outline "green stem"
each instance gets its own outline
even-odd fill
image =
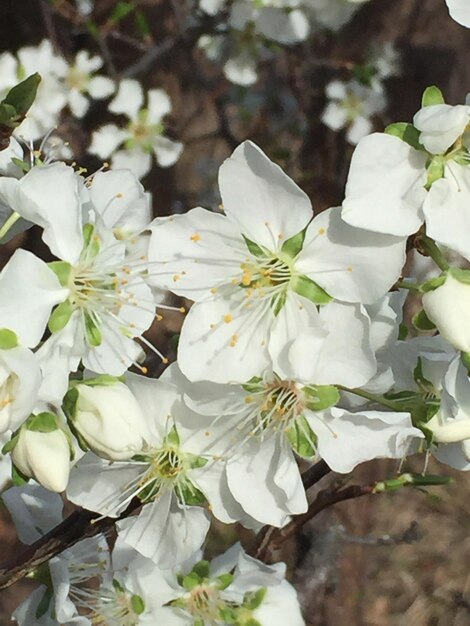
[[[434,240],[424,234],[420,236],[419,241],[420,245],[425,253],[434,260],[436,264],[441,270],[446,271],[449,269],[449,265],[442,252]]]
[[[1,227],[0,230],[0,241],[4,238],[9,231],[18,220],[21,217],[19,213],[15,212],[13,212],[7,219]]]
[[[416,291],[420,291],[420,284],[418,283],[413,283],[406,281],[399,281],[401,280],[397,281],[396,286],[400,288],[405,289]]]
[[[340,385],[335,385],[337,389],[343,391],[348,392],[368,400],[386,407],[396,412],[404,410],[398,404],[383,397],[366,391],[365,390],[353,388],[353,389]]]

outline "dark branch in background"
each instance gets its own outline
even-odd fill
[[[55,556],[82,540],[110,530],[117,520],[127,517],[142,504],[140,500],[134,499],[127,508],[118,518],[102,517],[97,513],[82,509],[77,510],[68,517],[64,521],[31,545],[21,550],[17,556],[0,567],[0,590],[7,588],[23,578],[31,571]]]

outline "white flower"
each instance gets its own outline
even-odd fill
[[[436,326],[443,337],[455,348],[464,352],[470,352],[470,284],[462,282],[448,274],[443,285],[434,290],[424,294],[423,299],[423,305],[428,317]]]
[[[256,32],[271,40],[287,45],[298,43],[306,39],[309,33],[309,23],[304,13],[296,7],[300,4],[294,0],[280,0],[258,4],[247,0],[236,0],[232,5],[228,23],[231,28],[242,31],[246,28],[248,24],[253,25]]]
[[[93,452],[103,458],[115,461],[129,459],[142,450],[147,432],[146,423],[139,404],[132,393],[125,384],[118,382],[111,384],[99,385],[99,378],[96,382],[90,381],[79,384],[70,392],[69,396],[74,398],[74,407],[70,416],[73,426]]]
[[[131,169],[137,177],[141,178],[150,171],[153,153],[160,167],[169,167],[177,161],[183,149],[183,144],[171,140],[163,135],[164,131],[163,119],[171,110],[171,102],[166,92],[161,89],[148,90],[146,106],[142,88],[139,82],[131,79],[125,79],[120,82],[117,94],[108,107],[111,112],[127,116],[129,120],[128,126],[124,129],[112,124],[107,125],[93,133],[92,142],[89,149],[91,153],[103,158],[111,157],[113,167]],[[123,143],[125,148],[117,150]]]
[[[85,94],[87,94],[94,99],[103,99],[111,95],[115,89],[114,81],[107,77],[100,75],[91,75],[103,66],[103,60],[98,56],[90,56],[89,51],[83,50],[76,55],[74,64],[67,68],[67,72],[64,78],[66,84],[68,88],[67,98],[68,104],[73,115],[79,118],[83,117],[86,113],[89,107],[89,102]]]
[[[360,5],[369,0],[303,0],[302,5],[310,18],[315,29],[322,28],[327,28],[336,31],[348,22],[358,9]]]
[[[346,302],[372,302],[383,295],[398,277],[404,260],[404,240],[379,236],[346,226],[339,216],[340,209],[330,209],[313,218],[309,199],[293,182],[252,143],[245,141],[221,167],[219,180],[225,216],[197,208],[184,215],[154,220],[149,250],[154,284],[196,301],[184,322],[179,344],[179,361],[182,372],[192,380],[212,380],[216,382],[245,381],[262,371],[279,350],[302,328],[318,325],[317,305],[336,299]]]
[[[33,478],[47,489],[57,492],[63,492],[67,485],[69,476],[71,451],[68,437],[58,426],[54,416],[50,413],[40,413],[31,417],[18,433],[15,445],[11,453],[12,461],[15,466],[24,476]]]
[[[445,0],[448,7],[450,16],[457,22],[463,26],[470,28],[470,7],[467,0]]]
[[[433,154],[441,154],[446,152],[463,133],[470,120],[470,106],[466,105],[457,105],[453,106],[446,104],[434,104],[436,105],[425,106],[416,113],[413,119],[413,125],[421,132],[419,142],[425,147],[427,151]]]
[[[327,105],[321,117],[323,123],[333,130],[339,130],[347,127],[346,139],[353,144],[357,144],[363,137],[372,131],[372,123],[370,118],[384,110],[386,105],[385,94],[381,88],[365,86],[354,80],[346,82],[335,80],[326,85],[326,96],[330,101]]]
[[[119,461],[109,464],[88,453],[73,468],[67,494],[71,501],[106,515],[118,516],[135,496],[145,504],[137,517],[131,517],[118,522],[119,532],[124,541],[144,555],[165,567],[184,561],[202,544],[208,530],[209,520],[204,510],[194,504],[203,504],[204,498],[198,480],[210,458],[200,456],[201,442],[192,439],[193,431],[180,423],[186,414],[189,422],[193,414],[181,404],[179,392],[171,385],[162,381],[129,375],[128,383],[138,402],[147,421],[149,431],[145,447],[137,456],[127,461]]]

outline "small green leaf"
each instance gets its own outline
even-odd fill
[[[144,613],[145,609],[145,603],[143,599],[143,598],[138,595],[135,594],[131,596],[131,605],[133,610],[135,614],[140,615]]]
[[[246,245],[248,249],[251,254],[257,257],[264,257],[269,256],[269,251],[260,246],[243,235],[244,240]]]
[[[420,133],[412,124],[404,122],[398,122],[388,125],[385,129],[385,133],[399,138],[400,139],[417,150],[423,150],[423,146],[419,143],[419,139]]]
[[[68,323],[74,311],[74,306],[70,300],[66,300],[57,306],[53,311],[49,319],[48,323],[48,327],[51,333],[55,333],[61,331]]]
[[[446,280],[446,275],[444,273],[436,277],[432,278],[425,282],[420,285],[420,292],[425,293],[432,291],[436,289],[444,284]]]
[[[11,330],[3,327],[0,331],[0,349],[5,350],[13,349],[19,345],[18,337],[17,337],[16,333]]]
[[[136,9],[134,18],[135,26],[138,35],[143,39],[150,37],[151,31],[148,19],[142,11]]]
[[[102,334],[99,328],[97,323],[94,318],[89,312],[85,311],[84,315],[85,329],[86,336],[88,344],[94,347],[101,345],[102,341]]]
[[[317,438],[315,434],[311,429],[305,417],[299,416],[292,425],[286,432],[286,435],[294,451],[302,458],[312,458],[316,453],[316,448]]]
[[[48,267],[55,273],[58,278],[61,285],[65,287],[69,286],[71,274],[72,274],[72,265],[64,261],[55,261],[48,263]]]
[[[422,107],[424,107],[441,104],[445,104],[445,100],[441,91],[437,86],[428,86],[424,91],[422,97]]]
[[[112,582],[113,587],[115,590],[116,591],[120,593],[124,593],[125,591],[124,587],[121,585],[117,579],[113,579]]]
[[[263,587],[253,592],[247,592],[244,597],[243,604],[244,607],[250,610],[254,610],[258,608],[262,603],[266,595],[267,591],[267,587]]]
[[[47,412],[43,412],[36,415],[33,415],[27,420],[26,425],[27,430],[37,432],[45,433],[49,433],[58,430],[57,422],[56,417],[53,413]]]
[[[304,387],[303,391],[307,400],[307,405],[310,410],[317,411],[324,410],[336,405],[340,399],[340,394],[337,388],[332,385],[312,385],[310,386]]]
[[[202,560],[197,563],[194,566],[192,570],[194,572],[202,579],[206,579],[209,578],[210,574],[210,566],[208,561],[206,560]]]
[[[292,237],[286,240],[282,246],[281,253],[293,259],[299,254],[302,249],[304,243],[306,231],[307,227]]]
[[[120,0],[115,7],[113,12],[110,17],[110,22],[116,24],[127,16],[135,10],[135,7],[132,2],[128,2],[123,0]]]
[[[2,104],[6,104],[14,108],[18,117],[23,118],[31,107],[36,97],[38,87],[41,81],[41,77],[38,73],[34,73],[10,90],[2,102]]]
[[[19,432],[13,436],[8,442],[6,442],[1,451],[3,455],[5,455],[11,452],[15,447],[18,442],[19,436]]]
[[[235,609],[231,607],[226,605],[219,608],[219,615],[222,622],[229,625],[234,624],[238,625],[240,623]]]
[[[426,331],[435,330],[436,328],[435,324],[430,320],[424,310],[420,310],[419,312],[414,315],[411,320],[414,327],[418,330],[422,331]]]
[[[312,280],[304,275],[296,276],[292,279],[291,287],[294,292],[306,298],[315,304],[321,305],[329,303],[333,298],[328,293]]]

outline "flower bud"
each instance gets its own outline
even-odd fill
[[[20,431],[17,442],[11,453],[12,461],[21,473],[34,479],[49,491],[62,492],[67,487],[70,468],[70,446],[66,434],[59,428],[46,428],[36,429],[38,419],[48,415],[47,421],[51,422],[56,417],[49,413],[43,413],[33,417],[33,422],[26,424]],[[31,424],[34,429],[30,429]]]
[[[455,349],[465,352],[470,352],[470,284],[463,283],[449,275],[444,284],[433,291],[424,294],[423,300],[424,309],[428,317],[435,325],[444,339],[448,341]]]
[[[147,432],[146,422],[141,409],[135,397],[125,384],[117,382],[111,385],[94,385],[80,384],[75,388],[78,394],[72,419],[74,428],[93,452],[103,458],[111,460],[128,460],[142,449]]]
[[[426,423],[426,429],[432,432],[434,441],[438,443],[456,443],[470,439],[470,417],[459,419],[452,418],[445,420],[439,411],[430,421]]]

